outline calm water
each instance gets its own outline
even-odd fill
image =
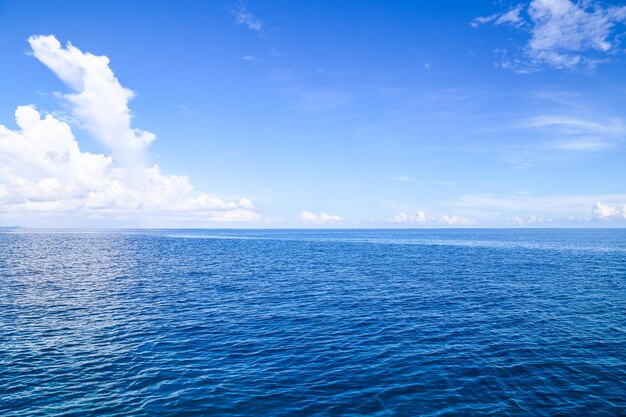
[[[223,231],[152,231],[104,232],[17,231],[0,233],[0,416],[134,416],[253,415],[267,416],[562,415],[626,415],[626,230]]]

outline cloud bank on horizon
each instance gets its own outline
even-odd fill
[[[168,175],[162,173],[158,165],[148,166],[145,150],[156,137],[153,133],[133,128],[128,103],[134,95],[132,91],[122,86],[110,68],[108,58],[83,52],[69,43],[64,48],[54,36],[33,36],[28,39],[34,56],[58,76],[75,93],[62,95],[71,107],[71,116],[94,137],[110,149],[111,155],[94,154],[81,151],[69,125],[49,114],[44,116],[33,106],[19,106],[15,112],[18,130],[12,130],[0,124],[0,211],[7,213],[62,213],[94,217],[119,217],[150,214],[166,217],[231,222],[259,220],[260,216],[251,201],[247,199],[229,202],[203,192],[197,192],[186,176]]]

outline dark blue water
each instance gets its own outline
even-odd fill
[[[414,231],[132,231],[108,232],[17,231],[0,233],[0,416],[168,416],[235,415],[283,416],[550,415],[613,416],[626,414],[626,230],[422,230]]]

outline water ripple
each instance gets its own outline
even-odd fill
[[[575,231],[472,231],[72,231],[23,231],[0,234],[0,416],[140,416],[347,415],[356,416],[529,415],[626,415],[626,233],[618,230]]]

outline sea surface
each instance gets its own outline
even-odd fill
[[[14,230],[0,232],[0,416],[381,416],[510,415],[611,416],[626,415],[626,230],[532,230],[139,230],[105,231]]]

